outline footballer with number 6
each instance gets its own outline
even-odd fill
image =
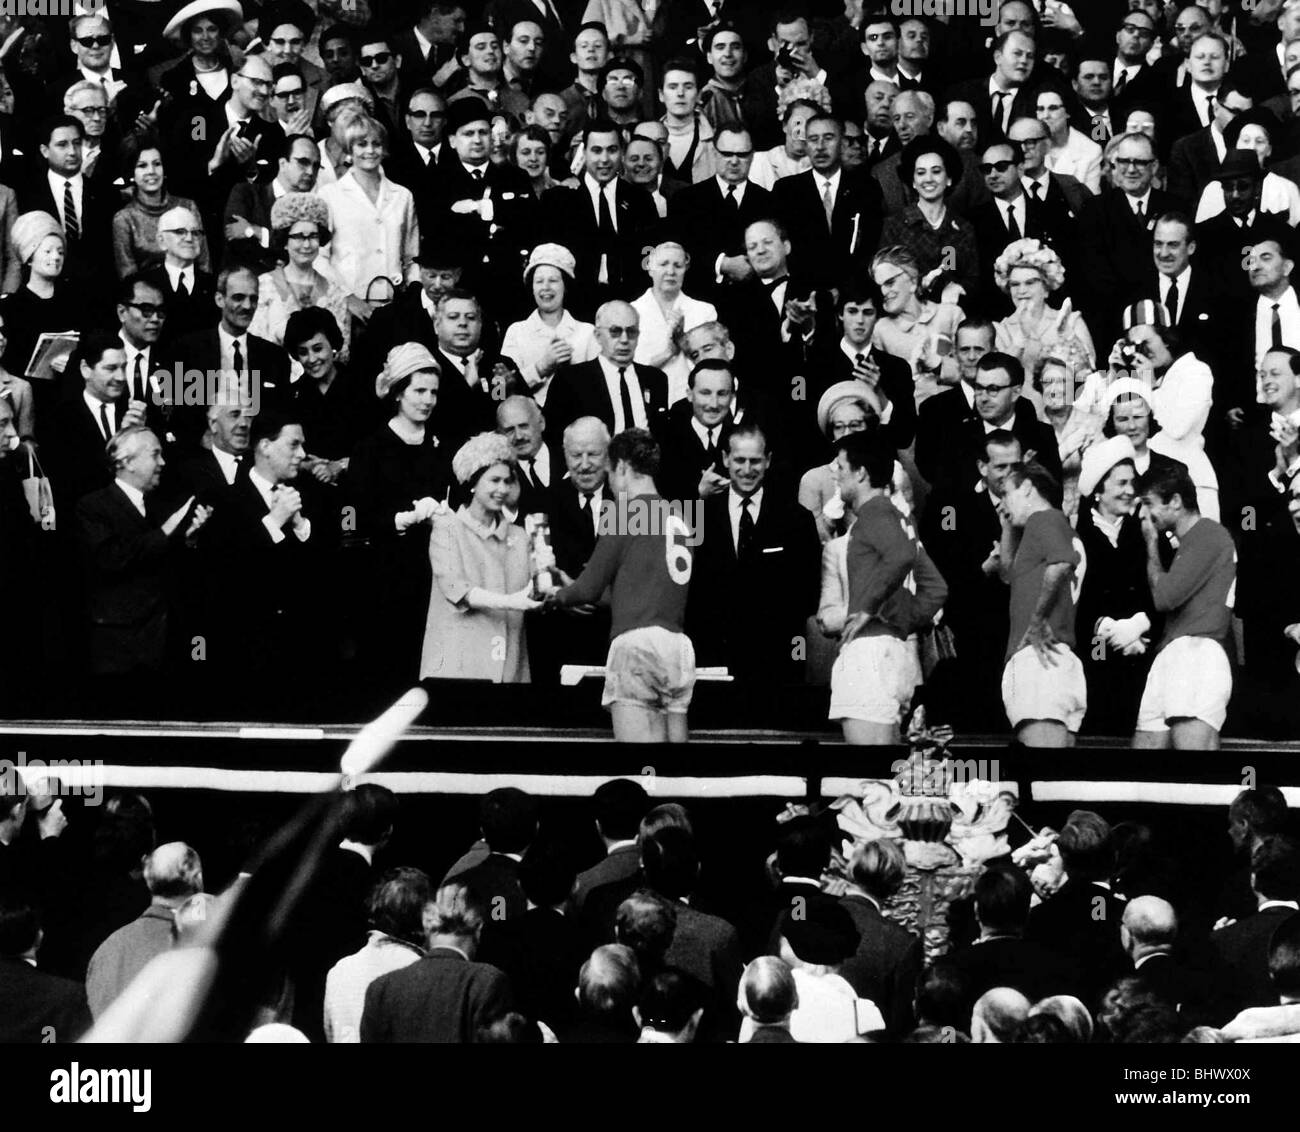
[[[695,684],[695,650],[683,627],[693,563],[689,527],[658,493],[653,479],[659,473],[660,447],[647,430],[630,428],[612,438],[608,453],[608,485],[616,497],[602,516],[599,537],[582,575],[551,595],[555,605],[570,607],[597,602],[609,589],[612,608],[611,639],[602,704],[610,710],[616,742],[679,743],[688,741],[687,713]]]

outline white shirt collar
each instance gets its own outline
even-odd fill
[[[727,182],[720,176],[716,176],[716,180],[720,191],[725,200],[730,189],[734,187],[735,191],[735,198],[738,203],[743,203],[744,196],[749,183],[747,179],[733,186]]]
[[[114,480],[116,485],[128,498],[136,509],[143,517],[146,513],[144,493],[138,488],[126,482],[119,477]]]
[[[1148,220],[1152,218],[1149,216],[1151,191],[1150,188],[1140,197],[1134,197],[1125,193],[1128,206],[1136,216],[1136,207],[1139,203],[1143,210],[1144,215]]]
[[[236,456],[214,446],[211,450],[228,485],[233,484],[241,462]]]
[[[690,421],[693,430],[703,446],[709,448],[709,431],[714,433],[713,443],[717,444],[721,438],[721,434],[726,422],[713,426],[711,431],[692,414]]]
[[[834,173],[828,177],[817,171],[813,171],[816,182],[819,195],[824,192],[826,184],[830,184],[832,195],[837,197],[841,179],[842,169],[837,169]]]
[[[192,295],[195,285],[195,270],[193,264],[178,268],[173,265],[164,264],[173,290],[178,290],[178,280],[184,277],[187,289]]]
[[[1258,906],[1257,911],[1262,911],[1272,907],[1279,907],[1288,908],[1294,910],[1300,910],[1300,902],[1288,900],[1266,900]]]
[[[254,467],[250,469],[249,478],[269,508],[272,503],[273,493],[276,486],[262,474],[258,468]]]
[[[856,364],[856,357],[858,354],[869,355],[871,350],[871,345],[870,340],[860,348],[854,347],[848,342],[846,338],[842,337],[839,344],[841,351],[850,362]]]
[[[233,335],[225,328],[223,324],[219,323],[218,328],[219,337],[223,347],[226,351],[230,351],[233,347],[234,342],[238,341],[244,354],[244,360],[247,365],[247,345],[248,331],[243,332],[237,336]]]
[[[546,445],[542,444],[534,456],[527,458],[527,462],[531,465],[531,470],[535,478],[540,478],[543,487],[549,487],[551,482],[551,473],[550,452]],[[526,462],[521,459],[521,463]]]
[[[733,516],[738,517],[741,511],[743,498],[735,488],[731,487],[728,492],[728,500],[729,510]],[[750,512],[756,522],[761,508],[763,495],[765,488],[761,486],[749,497],[753,502]]]
[[[1172,281],[1177,283],[1179,291],[1179,299],[1180,307],[1186,296],[1190,278],[1191,266],[1190,262]],[[1169,290],[1171,281],[1170,277],[1160,274],[1160,281],[1161,301],[1163,302]]]
[[[350,840],[345,839],[340,842],[339,848],[346,851],[350,851],[356,853],[364,859],[369,866],[373,864],[374,847]]]
[[[102,401],[94,396],[88,389],[83,389],[83,399],[94,420],[97,430],[102,427],[100,408],[103,404],[108,407],[108,417],[110,429],[115,428],[115,403]]]

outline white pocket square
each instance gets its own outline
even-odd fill
[[[777,547],[770,547],[762,548],[762,553],[769,554],[781,552],[785,549],[782,545]]]

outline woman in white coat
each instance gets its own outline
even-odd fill
[[[670,406],[688,395],[690,366],[683,349],[685,335],[694,328],[717,319],[716,309],[712,304],[690,298],[681,291],[690,258],[681,244],[669,241],[657,245],[646,258],[645,267],[651,279],[651,287],[631,304],[639,315],[640,335],[634,360],[638,363],[662,369],[668,377],[668,401]]]
[[[369,118],[358,118],[345,130],[345,141],[353,164],[335,183],[319,188],[318,195],[331,208],[332,234],[327,257],[321,258],[341,287],[358,301],[364,300],[370,282],[381,275],[397,285],[420,278],[416,259],[419,248],[419,231],[413,197],[408,189],[391,181],[381,169],[387,150],[387,131],[381,123]]]

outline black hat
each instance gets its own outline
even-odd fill
[[[447,104],[447,132],[449,136],[453,135],[461,128],[469,123],[481,121],[491,125],[493,113],[484,101],[476,97],[453,99]]]
[[[928,153],[938,154],[945,166],[950,183],[949,191],[953,191],[964,176],[964,168],[961,157],[955,148],[938,135],[922,135],[916,137],[903,148],[900,154],[897,172],[899,179],[906,190],[911,191],[916,164],[920,157]]]
[[[416,261],[419,266],[427,268],[451,268],[464,269],[468,260],[468,253],[456,225],[442,225],[436,237],[430,236],[422,239]]]
[[[258,36],[265,42],[277,26],[290,24],[301,29],[306,37],[310,37],[316,25],[316,17],[309,6],[301,0],[276,0],[262,9],[258,19]]]
[[[1229,149],[1214,176],[1215,181],[1243,177],[1262,182],[1264,171],[1254,150],[1246,149]]]
[[[615,71],[629,71],[635,78],[638,85],[644,87],[644,72],[640,65],[633,59],[625,57],[611,58],[599,73],[597,86],[597,90],[603,89],[610,74]]]
[[[828,900],[810,888],[808,900],[799,899],[801,904],[786,911],[781,920],[780,932],[798,958],[807,963],[830,966],[837,966],[853,956],[858,948],[860,934],[850,914],[839,904]]]
[[[1235,149],[1241,132],[1247,125],[1254,125],[1263,128],[1267,133],[1275,153],[1280,149],[1282,125],[1277,116],[1266,107],[1260,106],[1237,114],[1224,130],[1224,140],[1229,150]]]

